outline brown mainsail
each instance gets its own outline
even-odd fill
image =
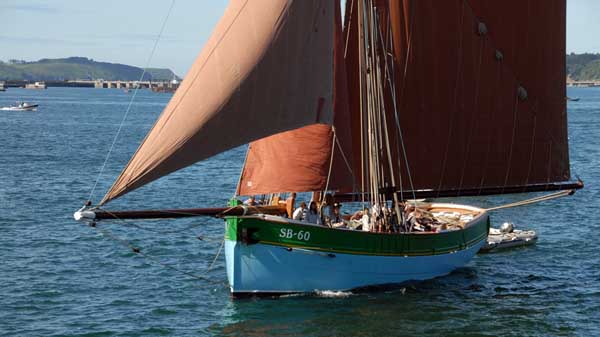
[[[334,2],[315,0],[232,0],[221,20],[172,99],[136,153],[101,202],[102,204],[172,172],[237,146],[284,131],[316,123],[332,124],[333,86]]]
[[[387,79],[382,83],[386,118],[379,123],[387,123],[392,161],[395,168],[394,183],[390,171],[373,172],[365,163],[354,160],[356,177],[379,174],[380,188],[409,191],[414,190],[434,191],[428,196],[445,195],[514,193],[528,190],[529,185],[539,190],[570,179],[565,98],[565,30],[566,0],[533,0],[524,5],[519,1],[451,0],[447,1],[423,0],[373,1],[375,10],[358,15],[360,0],[347,2],[346,15],[347,64],[354,139],[353,150],[354,158],[362,158],[368,136],[365,131],[368,120],[360,115],[366,104],[358,97],[364,97],[365,85],[379,68]],[[359,55],[362,42],[372,63],[366,66]],[[381,165],[389,164],[385,154]],[[370,192],[368,180],[364,192]],[[364,142],[358,139],[362,133]]]

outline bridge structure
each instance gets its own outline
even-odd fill
[[[600,80],[591,80],[587,81],[567,81],[567,86],[572,87],[600,87]]]
[[[176,90],[179,85],[179,81],[113,81],[98,80],[94,81],[94,88],[105,88],[128,89],[133,89],[137,88],[144,89],[150,89],[156,92],[172,92]]]
[[[87,88],[130,89],[140,88],[141,89],[149,89],[160,92],[165,92],[174,91],[179,86],[179,82],[175,81],[132,81],[110,80],[98,80],[76,80],[54,81],[49,81],[39,82],[48,87],[83,87]],[[9,80],[4,82],[4,87],[23,88],[34,83],[33,81],[23,80]]]

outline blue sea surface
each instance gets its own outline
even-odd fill
[[[223,253],[217,256],[223,235],[224,222],[211,218],[101,223],[95,228],[74,221],[72,215],[88,198],[132,96],[118,89],[51,88],[41,91],[8,88],[7,92],[0,93],[0,107],[22,100],[41,104],[38,112],[0,112],[0,336],[184,336],[189,335],[270,336],[600,336],[600,241],[598,213],[600,201],[600,88],[569,89],[568,95],[582,100],[568,103],[571,171],[585,181],[587,187],[570,197],[492,213],[493,226],[509,220],[524,228],[536,230],[541,238],[535,246],[475,257],[471,263],[447,276],[392,290],[367,293],[325,293],[269,299],[231,300],[227,286]],[[109,204],[111,209],[201,207],[224,206],[235,190],[245,151],[244,147],[235,149],[161,179]],[[171,97],[140,90],[91,199],[99,202]],[[493,206],[526,198],[533,195],[508,195],[459,200],[481,206]],[[128,244],[139,248],[146,257],[134,253]]]

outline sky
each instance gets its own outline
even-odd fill
[[[33,61],[43,58],[59,58],[73,56],[88,57],[98,61],[120,63],[142,67],[146,66],[156,40],[173,0],[0,0],[0,60],[19,59]],[[149,64],[149,67],[170,68],[181,77],[185,74],[200,51],[226,7],[228,0],[174,0],[175,2],[155,52]],[[567,0],[567,52],[591,52],[600,53],[600,0]]]

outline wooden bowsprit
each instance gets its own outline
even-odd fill
[[[200,208],[178,209],[148,210],[136,210],[112,211],[96,208],[89,208],[86,206],[74,213],[75,220],[85,222],[101,220],[140,219],[154,219],[181,218],[203,216],[217,217],[234,216],[240,216],[257,214],[280,215],[286,213],[285,206],[247,206],[241,205],[237,206],[216,208]]]

